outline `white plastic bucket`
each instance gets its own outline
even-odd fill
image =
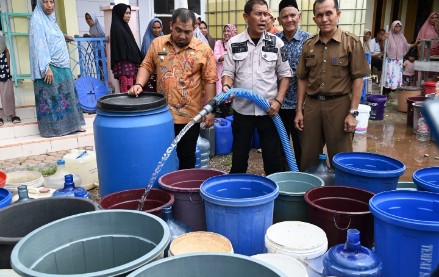
[[[95,183],[98,183],[98,173],[96,159],[96,155],[94,151],[83,150],[77,149],[72,149],[69,154],[64,155],[63,159],[65,160],[66,167],[69,172],[78,174],[82,180],[81,187],[82,187],[88,190],[94,187]]]
[[[357,117],[357,124],[356,128],[355,133],[363,133],[367,132],[368,123],[370,115],[371,109],[372,108],[368,105],[359,104],[358,112],[359,112],[358,116]]]
[[[233,253],[233,248],[231,242],[225,237],[219,234],[211,232],[200,231],[196,232],[191,232],[180,236],[174,239],[171,244],[168,252],[168,256],[173,256],[192,253],[200,252]]]
[[[307,277],[309,276],[304,265],[296,259],[292,257],[280,254],[265,253],[267,254],[258,254],[251,257],[267,263],[280,270],[289,277]]]
[[[309,276],[318,276],[315,272],[322,272],[323,268],[322,259],[324,254],[328,248],[328,241],[325,232],[319,227],[309,223],[298,221],[285,221],[283,222],[277,223],[269,227],[265,236],[265,243],[268,253],[274,253],[286,255],[297,259],[305,264]]]

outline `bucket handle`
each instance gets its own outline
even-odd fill
[[[198,203],[202,203],[203,201],[203,199],[202,199],[198,201],[193,200],[192,197],[193,192],[190,192],[189,197],[190,202],[198,204]]]
[[[348,229],[349,229],[351,222],[352,219],[351,216],[346,216],[349,218],[349,222],[347,226],[348,227],[343,228],[339,227],[337,223],[337,218],[341,215],[336,214],[333,216],[333,220],[335,225],[337,229],[344,231]]]

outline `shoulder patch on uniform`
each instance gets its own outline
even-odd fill
[[[282,62],[286,62],[287,60],[286,50],[285,46],[284,46],[280,48],[281,58],[282,56]]]
[[[360,41],[360,38],[354,34],[346,31],[343,31],[344,35],[345,33],[346,35],[351,37],[355,39],[355,41],[358,41],[356,42]]]

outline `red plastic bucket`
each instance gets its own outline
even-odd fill
[[[173,206],[173,214],[175,219],[183,222],[189,226],[194,231],[206,231],[206,220],[204,203],[199,193],[201,184],[206,180],[211,177],[225,174],[224,172],[210,169],[195,168],[197,169],[189,169],[174,171],[161,176],[158,181],[160,187],[166,191],[171,192],[175,197],[175,202]]]
[[[116,209],[137,210],[139,202],[145,190],[143,187],[139,189],[134,189],[117,192],[108,195],[102,198],[99,203],[103,209]],[[143,211],[153,214],[160,217],[162,216],[162,207],[165,205],[172,205],[174,202],[174,195],[164,191],[157,189],[152,188],[144,204]]]
[[[0,188],[5,186],[7,177],[5,173],[4,172],[0,170]]]
[[[416,102],[422,102],[426,100],[426,97],[424,96],[417,96],[415,97],[411,97],[407,98],[407,126],[413,127],[413,113],[414,115],[413,104]]]
[[[424,82],[423,85],[424,89],[424,93],[425,95],[435,93],[435,88],[436,82]]]
[[[328,248],[345,242],[347,234],[347,229],[358,229],[361,234],[361,242],[363,246],[372,247],[374,242],[374,232],[373,217],[369,209],[369,200],[375,195],[371,192],[351,187],[337,186],[323,186],[312,189],[305,193],[304,197],[309,209],[309,222],[322,228],[326,233],[328,240]]]

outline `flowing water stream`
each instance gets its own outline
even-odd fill
[[[171,144],[167,149],[161,159],[151,177],[139,202],[138,209],[136,210],[142,211],[143,209],[144,204],[153,185],[157,178],[157,177],[161,170],[163,166],[166,162],[177,144],[187,131],[194,125],[195,121],[196,120],[191,120],[180,132],[175,138]]]

